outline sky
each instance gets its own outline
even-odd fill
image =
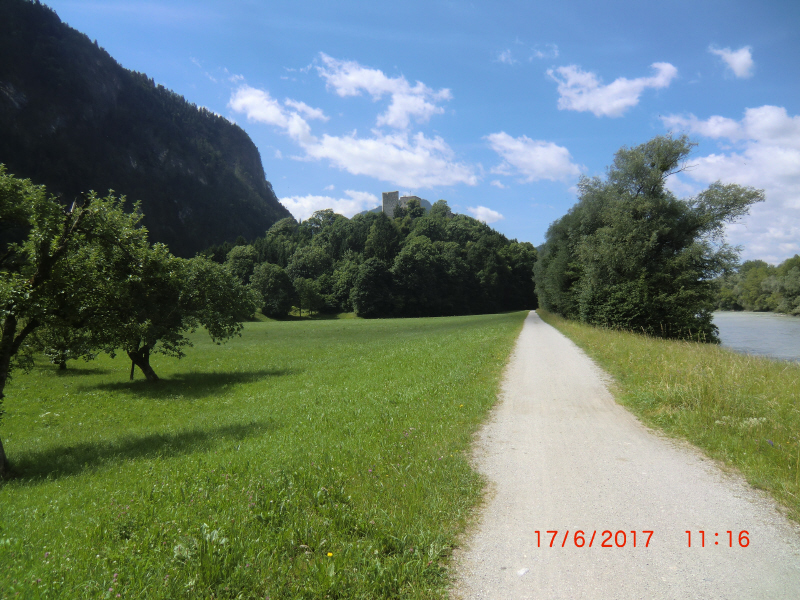
[[[477,217],[512,239],[542,244],[549,224],[564,215],[576,201],[580,177],[604,177],[617,149],[641,145],[659,134],[688,135],[696,144],[685,170],[667,183],[676,196],[690,199],[716,180],[764,189],[767,200],[753,207],[749,216],[727,228],[728,242],[742,247],[742,260],[761,259],[775,264],[800,252],[800,3],[795,0],[649,2],[406,0],[402,2],[207,0],[44,0],[66,23],[95,40],[124,67],[144,73],[193,102],[229,119],[246,130],[260,151],[265,173],[281,201],[299,221],[329,207],[346,216],[380,205],[381,192],[395,190],[434,201],[444,198],[454,211]]]

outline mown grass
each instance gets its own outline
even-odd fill
[[[792,519],[800,520],[800,364],[740,354],[709,344],[664,340],[633,333],[609,330],[566,320],[539,308],[539,315],[578,345],[615,379],[614,396],[647,424],[662,430],[673,436],[684,438],[706,451],[708,455],[738,469],[754,487],[769,491],[787,510]]]
[[[0,430],[16,475],[0,487],[0,598],[425,598],[446,596],[448,556],[482,490],[481,478],[470,468],[468,450],[473,434],[495,400],[499,377],[526,313],[447,318],[363,321],[358,319],[247,323],[242,338],[218,347],[197,333],[194,347],[182,361],[156,356],[152,362],[162,382],[127,381],[129,365],[122,357],[72,364],[66,373],[40,363],[31,374],[17,376],[7,390],[7,414]]]

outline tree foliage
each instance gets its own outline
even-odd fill
[[[740,267],[725,274],[717,280],[716,307],[723,310],[771,311],[795,315],[800,315],[800,255],[795,255],[776,267],[760,260],[745,261]]]
[[[438,200],[427,214],[415,198],[394,218],[371,211],[348,219],[328,209],[319,211],[302,223],[289,218],[278,222],[264,236],[251,242],[260,263],[268,262],[284,268],[296,291],[294,295],[303,311],[354,311],[360,316],[429,316],[470,314],[537,307],[533,279],[533,268],[537,254],[532,244],[509,240],[483,223],[464,215],[453,214],[444,200]],[[219,257],[222,252],[212,247],[205,255]],[[261,291],[266,305],[274,292]]]
[[[0,388],[0,410],[6,384],[15,369],[30,366],[31,351],[41,347],[58,362],[79,356],[92,357],[99,349],[112,353],[122,348],[151,380],[157,379],[149,364],[149,355],[156,351],[180,357],[188,341],[184,333],[202,325],[216,341],[239,332],[242,319],[255,310],[251,295],[226,268],[203,257],[188,260],[173,257],[164,245],[149,246],[146,230],[139,226],[142,216],[138,209],[129,214],[123,210],[125,199],[111,195],[100,199],[92,192],[66,210],[43,187],[7,174],[0,164]],[[5,457],[0,443],[0,472],[5,466]]]
[[[262,313],[270,317],[277,318],[284,317],[291,311],[294,294],[294,290],[291,280],[284,270],[278,265],[264,262],[256,266],[250,281],[251,286],[260,296]]]
[[[716,341],[716,329],[711,322],[714,294],[712,279],[734,264],[737,252],[723,241],[723,227],[746,213],[752,204],[763,200],[763,192],[735,185],[714,184],[694,198],[680,201],[666,187],[666,178],[681,170],[693,146],[686,137],[659,136],[635,148],[623,148],[618,152],[605,180],[584,177],[579,184],[579,201],[567,214],[549,227],[535,270],[537,294],[543,306],[562,315],[589,323],[634,330],[665,337]]]

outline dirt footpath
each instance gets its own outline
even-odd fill
[[[652,433],[615,402],[607,389],[603,372],[570,341],[532,312],[527,318],[505,374],[502,401],[481,433],[475,460],[493,487],[476,531],[457,555],[458,581],[452,596],[467,599],[694,599],[800,599],[800,529],[778,513],[773,502],[738,478],[722,472],[715,464],[687,446]]]

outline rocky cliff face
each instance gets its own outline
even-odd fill
[[[257,148],[242,129],[223,118],[190,103],[141,74],[124,69],[115,60],[84,35],[63,24],[53,10],[30,0],[1,0],[0,5],[0,160],[10,173],[45,185],[67,203],[90,189],[104,196],[110,188],[132,202],[140,199],[151,241],[166,243],[175,254],[189,256],[213,244],[234,240],[239,235],[249,238],[260,236],[276,221],[290,215],[277,198],[266,179]]]

